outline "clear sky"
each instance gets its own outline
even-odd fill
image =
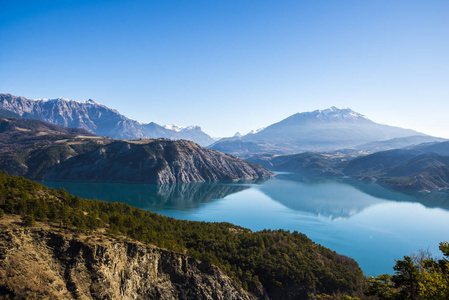
[[[377,122],[410,128],[430,134],[449,138],[449,1],[314,0],[306,1],[223,0],[97,1],[72,0],[40,1],[0,0],[0,92],[32,98],[53,98],[62,97],[77,100],[93,99],[141,122],[153,121],[159,124],[199,125],[212,137],[227,136],[269,125],[297,112],[326,108],[332,106],[350,107]]]

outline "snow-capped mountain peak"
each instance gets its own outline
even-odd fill
[[[192,125],[185,127],[181,130],[186,131],[197,130],[201,130],[201,127],[196,125]]]
[[[184,130],[184,127],[176,125],[177,124],[172,124],[168,125],[164,125],[163,127],[166,129],[172,130],[178,132],[180,132],[183,128]]]
[[[262,127],[260,128],[255,130],[251,130],[248,134],[247,132],[247,135],[254,134],[255,134],[261,131],[267,127]]]
[[[319,110],[313,111],[309,113],[301,113],[298,115],[305,115],[310,114],[316,118],[319,119],[335,121],[340,120],[353,120],[362,119],[369,120],[367,117],[359,113],[358,113],[347,107],[340,108],[335,106],[322,110]]]
[[[178,132],[185,131],[197,130],[201,130],[201,127],[200,127],[196,125],[191,125],[186,127],[175,125],[177,124],[171,124],[169,125],[164,125],[163,127],[166,129]]]
[[[34,99],[34,101],[40,102],[44,102],[53,103],[62,101],[67,102],[73,102],[82,104],[99,105],[100,105],[99,103],[91,99],[85,100],[73,100],[60,97],[54,99],[50,99],[44,98]]]

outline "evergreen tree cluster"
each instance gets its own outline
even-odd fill
[[[369,296],[375,295],[382,300],[399,300],[404,299],[421,300],[438,300],[449,299],[449,242],[441,242],[439,248],[443,254],[443,257],[439,259],[432,257],[426,253],[422,253],[413,257],[405,255],[403,260],[397,260],[394,267],[395,275],[383,274],[369,279],[370,286],[366,293]]]

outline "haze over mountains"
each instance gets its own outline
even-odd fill
[[[66,127],[83,128],[97,135],[120,139],[167,138],[177,140],[182,139],[189,140],[218,151],[244,157],[248,157],[261,154],[282,155],[300,153],[311,151],[316,152],[326,152],[344,149],[352,149],[363,154],[386,150],[401,148],[428,142],[441,142],[445,139],[430,136],[410,129],[406,129],[373,122],[365,116],[348,108],[338,108],[334,106],[328,109],[297,113],[272,125],[252,131],[245,135],[238,133],[231,137],[227,137],[216,141],[207,134],[203,132],[199,126],[182,127],[174,124],[161,126],[153,122],[146,124],[130,119],[116,111],[92,100],[82,101],[69,100],[60,98],[51,100],[42,99],[38,100],[32,100],[8,94],[0,94],[0,111],[4,116],[25,118],[39,120]]]
[[[366,143],[384,141],[397,138],[416,137],[411,143],[421,140],[420,142],[434,141],[434,138],[413,130],[390,126],[373,122],[365,116],[348,108],[331,107],[327,109],[295,114],[277,123],[271,125],[258,132],[240,137],[236,136],[232,138],[221,139],[209,147],[222,152],[243,156],[265,153],[278,154],[289,154],[310,151],[329,151],[347,148],[352,148]],[[406,140],[403,145],[410,145]]]
[[[0,109],[12,112],[24,118],[34,119],[65,127],[84,128],[97,135],[121,139],[157,138],[184,139],[193,141],[203,146],[206,146],[214,142],[213,138],[203,132],[199,126],[190,126],[185,128],[177,127],[161,126],[153,122],[146,124],[130,119],[122,115],[117,111],[90,99],[86,101],[77,101],[60,98],[50,100],[44,99],[33,100],[8,94],[0,94]]]

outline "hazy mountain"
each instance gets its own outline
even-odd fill
[[[206,146],[214,142],[212,138],[203,132],[199,126],[192,126],[177,130],[163,127],[155,123],[143,124],[122,115],[117,111],[92,100],[82,101],[77,101],[60,98],[51,100],[43,99],[33,100],[8,94],[0,94],[0,109],[12,112],[24,118],[39,120],[66,127],[80,128],[84,128],[97,135],[121,139],[157,138],[184,139],[193,141],[201,145]]]
[[[243,136],[239,139],[224,139],[216,142],[209,147],[213,149],[242,156],[258,153],[271,153],[284,154],[311,151],[330,151],[338,149],[349,148],[370,142],[381,141],[412,136],[425,136],[425,135],[412,130],[375,123],[363,115],[348,108],[331,107],[327,109],[295,114],[277,123],[271,125],[258,132]]]
[[[408,147],[419,145],[425,143],[432,143],[437,142],[435,143],[446,141],[446,139],[424,135],[420,135],[416,136],[412,136],[387,140],[383,141],[378,141],[364,144],[354,147],[358,150],[363,150],[363,151],[372,153],[376,152],[381,151],[396,149]]]
[[[414,158],[422,154],[422,152],[411,150],[396,149],[394,150],[383,151],[368,155],[360,157],[354,159],[349,161],[344,167],[343,172],[348,175],[355,176],[365,176],[376,175],[380,173],[385,172],[385,170]]]
[[[444,142],[429,143],[425,143],[412,147],[411,149],[420,151],[425,152],[432,152],[437,153],[443,155],[449,155],[449,140]]]

